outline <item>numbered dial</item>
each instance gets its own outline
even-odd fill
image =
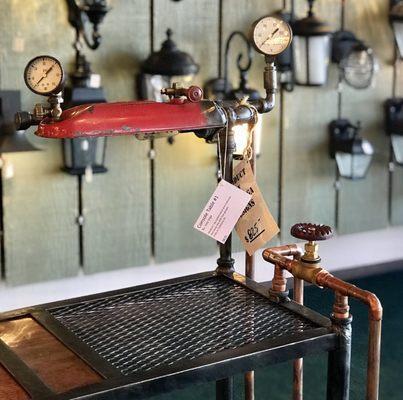
[[[252,42],[256,50],[261,53],[270,56],[275,56],[283,52],[290,44],[292,40],[292,31],[288,23],[278,18],[267,16],[269,17],[264,17],[254,23],[252,30]]]
[[[65,76],[60,62],[54,57],[45,55],[36,57],[29,62],[25,69],[24,74],[25,82],[29,89],[35,93],[41,95],[57,94],[62,90]]]

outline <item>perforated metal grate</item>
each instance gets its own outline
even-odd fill
[[[170,365],[183,360],[187,360],[229,349],[233,349],[270,338],[275,338],[309,330],[318,327],[309,321],[287,310],[272,303],[262,296],[223,277],[215,277],[206,279],[176,284],[169,286],[129,292],[100,299],[73,304],[50,310],[54,317],[79,338],[126,375],[155,368],[162,365]]]

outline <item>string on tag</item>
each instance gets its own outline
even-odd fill
[[[227,112],[224,108],[223,110],[226,116],[226,120],[227,122],[224,128],[223,129],[225,129],[225,137],[224,158],[224,162],[222,156],[221,149],[221,145],[220,138],[222,130],[222,129],[218,132],[217,138],[218,148],[219,168],[220,180],[223,179],[225,180],[226,175],[226,169],[228,148],[229,126],[229,117]],[[224,168],[223,166],[224,163]]]
[[[253,148],[253,144],[254,136],[256,125],[258,122],[258,112],[256,108],[256,107],[247,103],[248,97],[246,97],[239,103],[246,106],[252,111],[253,116],[253,120],[248,123],[248,132],[247,143],[246,145],[242,156],[244,160],[250,161],[252,159],[254,150]]]

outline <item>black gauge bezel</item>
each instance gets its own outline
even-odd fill
[[[53,94],[57,94],[63,90],[65,82],[65,78],[66,76],[62,65],[60,61],[56,58],[52,56],[48,55],[40,55],[31,59],[27,64],[24,70],[24,81],[29,90],[38,95],[45,96],[51,95]],[[61,74],[61,78],[60,82],[57,87],[48,92],[40,92],[32,88],[28,82],[27,77],[28,70],[31,65],[37,60],[42,58],[46,58],[50,59],[54,61],[60,66]]]

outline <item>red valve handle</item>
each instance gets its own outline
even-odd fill
[[[324,225],[320,224],[304,223],[299,223],[294,225],[293,225],[290,232],[293,237],[308,241],[320,241],[329,239],[333,236],[333,232],[331,227]]]
[[[186,96],[189,101],[192,102],[198,102],[202,100],[203,96],[203,91],[200,87],[196,86],[190,86],[187,90]]]

